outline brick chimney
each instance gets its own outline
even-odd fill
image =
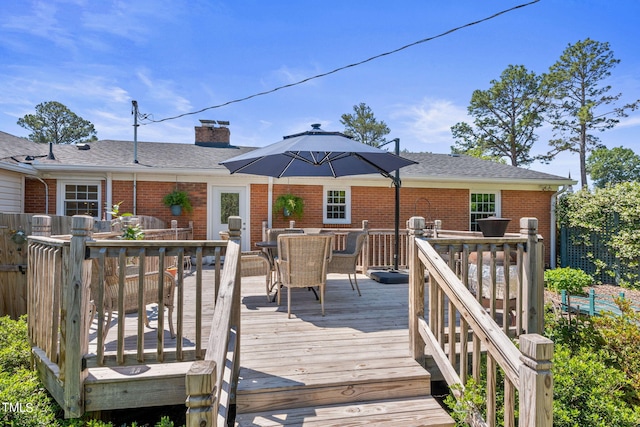
[[[201,126],[195,126],[195,145],[207,147],[215,147],[222,148],[231,147],[230,142],[230,131],[228,127],[229,123],[228,121],[209,120],[201,120]]]

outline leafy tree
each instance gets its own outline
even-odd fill
[[[29,136],[30,140],[39,143],[68,144],[74,144],[88,142],[97,140],[96,132],[92,123],[78,116],[61,103],[54,101],[50,101],[36,105],[36,114],[28,114],[18,120],[17,124],[26,129],[32,132]]]
[[[506,164],[506,160],[501,156],[492,155],[486,150],[479,146],[474,147],[466,149],[461,147],[456,146],[452,146],[450,151],[454,154],[464,154],[468,156],[482,159],[492,161],[497,163]]]
[[[345,127],[345,134],[352,137],[356,140],[365,144],[377,147],[385,141],[385,136],[391,132],[384,121],[378,122],[369,106],[364,103],[361,103],[353,106],[354,114],[342,114],[340,121]]]
[[[596,188],[603,188],[607,185],[613,185],[624,182],[636,181],[640,181],[640,157],[631,149],[620,147],[615,147],[609,150],[605,147],[594,149],[586,160],[586,168]]]
[[[605,272],[617,280],[623,286],[631,288],[640,288],[640,277],[637,272],[640,264],[640,182],[624,182],[616,185],[596,189],[592,192],[587,189],[583,189],[575,193],[563,196],[558,205],[558,219],[562,225],[577,228],[580,232],[569,244],[584,245],[588,251],[587,258],[596,268],[595,275]],[[612,259],[596,259],[592,249],[595,244],[591,234],[597,234],[599,243],[610,250],[613,255]]]
[[[458,123],[451,128],[456,144],[453,148],[454,152],[469,154],[478,157],[500,158],[507,157],[513,166],[527,166],[539,158],[530,156],[530,149],[538,137],[534,132],[542,123],[545,103],[538,91],[541,79],[532,72],[528,72],[524,66],[509,65],[502,73],[500,80],[492,80],[489,90],[475,90],[472,95],[471,102],[467,110],[470,116],[474,117],[473,126],[463,122]]]
[[[622,107],[604,109],[608,104],[613,104],[620,99],[621,94],[610,95],[611,86],[601,84],[610,75],[612,70],[620,61],[615,59],[608,43],[597,42],[588,38],[567,47],[557,62],[550,67],[549,73],[544,77],[543,84],[544,91],[556,101],[550,103],[549,119],[553,127],[554,137],[549,143],[552,148],[546,158],[551,159],[557,154],[564,151],[579,153],[580,159],[581,183],[583,187],[587,186],[586,158],[589,151],[598,147],[599,138],[592,133],[596,130],[601,131],[612,128],[619,122],[618,118],[627,116],[627,111],[633,111],[638,107],[640,100]]]

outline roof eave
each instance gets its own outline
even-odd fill
[[[22,163],[14,164],[4,162],[0,162],[0,169],[6,170],[8,171],[15,172],[27,175],[37,175],[37,170],[31,165]]]
[[[186,175],[200,175],[204,174],[225,176],[229,174],[227,168],[218,168],[214,169],[202,168],[176,168],[154,167],[147,167],[139,165],[131,165],[114,167],[79,165],[64,165],[42,164],[38,164],[34,167],[39,171],[44,172],[94,172],[133,173],[175,174]]]

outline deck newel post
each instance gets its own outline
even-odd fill
[[[50,237],[51,235],[51,217],[47,215],[34,215],[32,218],[32,229],[31,234],[35,236],[39,236]]]
[[[408,221],[409,253],[408,252],[409,278],[409,328],[410,350],[415,360],[424,366],[425,362],[425,343],[420,334],[418,328],[418,319],[424,317],[424,295],[425,269],[418,256],[418,250],[416,244],[416,239],[421,239],[425,225],[425,219],[422,217],[411,217]]]
[[[231,316],[232,328],[236,329],[236,345],[237,351],[234,352],[234,365],[235,369],[231,379],[232,385],[231,390],[236,390],[238,380],[240,364],[241,343],[240,339],[241,331],[241,271],[241,261],[239,258],[237,265],[235,276],[235,287],[233,303],[233,310]],[[229,236],[229,240],[236,242],[239,246],[241,243],[241,238],[242,218],[238,216],[232,216],[228,218]],[[235,393],[232,393],[230,402],[235,403]]]
[[[520,427],[551,427],[553,423],[553,378],[552,373],[553,341],[538,334],[524,334],[519,337],[522,364],[520,368],[520,378],[519,423]]]
[[[544,320],[543,318],[544,294],[543,269],[542,261],[543,253],[542,243],[538,240],[538,220],[535,218],[520,218],[520,232],[522,236],[527,238],[527,244],[523,259],[524,267],[523,282],[523,299],[524,319],[523,328],[526,333],[542,333]]]
[[[217,398],[216,383],[217,379],[216,370],[216,363],[210,360],[194,361],[185,377],[185,385],[187,398],[185,403],[187,407],[186,416],[186,427],[216,427],[217,423]]]
[[[81,215],[75,215],[72,219],[72,227],[68,264],[62,267],[67,270],[67,275],[63,274],[64,282],[63,297],[61,313],[61,357],[63,361],[61,366],[64,371],[60,376],[64,383],[64,409],[66,418],[78,418],[84,414],[84,381],[87,375],[87,370],[83,366],[83,355],[88,352],[88,339],[87,335],[89,318],[89,308],[91,272],[91,260],[85,260],[86,246],[86,241],[91,240],[94,221],[92,217]]]
[[[366,275],[369,269],[369,227],[368,220],[362,220],[362,228],[366,233],[365,242],[364,240],[363,248],[361,252],[362,268],[362,273]]]

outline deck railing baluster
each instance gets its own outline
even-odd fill
[[[486,370],[486,423],[477,409],[470,409],[467,420],[474,425],[496,425],[497,404],[496,400],[498,371],[504,374],[505,405],[504,424],[509,427],[515,425],[515,391],[519,392],[520,399],[519,426],[524,427],[546,427],[552,425],[552,409],[553,383],[550,372],[554,343],[538,334],[520,335],[521,320],[527,330],[536,330],[542,326],[542,311],[538,295],[542,288],[540,269],[543,258],[542,250],[537,238],[537,220],[524,217],[521,221],[522,236],[484,239],[478,236],[471,238],[445,238],[446,232],[439,232],[437,239],[420,240],[410,229],[411,246],[417,246],[410,260],[410,271],[427,269],[429,274],[429,324],[422,319],[409,321],[412,345],[415,350],[418,335],[424,340],[443,376],[450,386],[457,385],[462,391],[453,391],[457,399],[463,399],[467,372],[467,354],[468,328],[473,336],[471,355],[472,362],[471,371],[474,380],[480,381],[482,369]],[[505,278],[510,274],[510,253],[513,243],[517,248],[518,280],[518,300],[526,300],[524,304],[517,303],[515,336],[519,336],[520,350],[515,347],[508,334],[507,323],[511,306],[509,288],[513,283],[507,281],[503,291],[501,306],[497,291],[498,274],[497,255],[498,247],[505,251],[502,266]],[[476,297],[469,291],[469,255],[476,251]],[[444,350],[444,315],[443,294],[448,300],[448,358]],[[483,292],[483,251],[488,253],[488,291]],[[500,307],[503,312],[503,323],[500,327],[493,318]],[[418,292],[412,292],[408,305],[423,306],[414,296]],[[408,222],[411,227],[421,223],[422,218],[413,218]],[[459,334],[455,334],[457,318],[455,312],[459,313],[460,323]],[[410,288],[424,286],[413,279]],[[451,351],[459,342],[460,354]],[[486,365],[481,363],[482,353],[486,354]],[[441,252],[448,256],[448,264],[441,256]],[[453,261],[456,256],[463,257],[457,263]],[[459,375],[456,371],[456,362],[460,365]],[[410,308],[410,314],[418,311]],[[486,307],[481,303],[487,299]]]

